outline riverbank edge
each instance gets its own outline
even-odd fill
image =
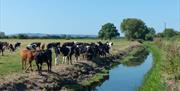
[[[162,66],[163,59],[162,59],[164,55],[162,54],[162,50],[159,49],[156,45],[152,43],[147,42],[143,44],[145,45],[143,46],[147,47],[152,54],[153,56],[153,65],[149,72],[144,76],[144,80],[142,85],[139,87],[138,91],[167,91],[166,88],[166,84],[162,75],[163,74],[162,70],[163,72],[163,64]]]
[[[117,61],[111,61],[113,62],[109,65],[111,66],[106,65],[105,68],[95,74],[93,75],[95,76],[93,76],[87,80],[80,81],[78,85],[77,84],[75,85],[71,85],[64,87],[68,90],[66,91],[78,91],[82,90],[85,91],[94,90],[96,86],[101,85],[105,80],[109,78],[109,70],[115,67],[120,64],[122,64],[128,61],[140,59],[138,58],[144,58],[144,56],[148,55],[148,51],[145,46],[140,45],[138,48],[135,48],[128,53],[126,54],[128,55],[123,55],[120,59],[116,60],[118,59],[114,59]],[[118,56],[117,54],[116,57]]]

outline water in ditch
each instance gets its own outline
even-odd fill
[[[142,84],[143,80],[143,79],[145,75],[150,69],[152,67],[153,59],[152,55],[150,52],[145,59],[141,60],[130,61],[126,63],[122,64],[119,65],[109,71],[109,78],[101,84],[97,86],[94,90],[97,91],[136,91],[141,84]]]

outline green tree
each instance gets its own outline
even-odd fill
[[[163,36],[167,38],[173,37],[173,36],[177,35],[177,33],[174,29],[170,28],[166,28],[163,32]]]
[[[28,35],[24,34],[18,34],[17,37],[19,39],[27,39],[28,37]]]
[[[145,40],[151,40],[152,41],[155,36],[155,29],[151,27],[149,28],[147,28],[147,32],[145,36]]]
[[[107,39],[112,40],[110,39],[115,38],[119,36],[120,34],[116,28],[113,23],[108,23],[104,24],[101,28],[101,29],[98,34],[98,37],[102,39],[106,39],[105,40]]]
[[[124,19],[120,26],[121,28],[121,30],[124,34],[125,32],[125,37],[130,40],[133,39],[141,39],[145,40],[146,34],[150,33],[149,32],[149,30],[143,21],[139,19],[133,18],[126,18],[128,19]]]
[[[4,38],[5,37],[5,33],[0,31],[0,38]]]
[[[163,33],[157,33],[155,37],[164,37]]]

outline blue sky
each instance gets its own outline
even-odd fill
[[[60,34],[88,34],[93,35],[97,34],[100,29],[102,25],[108,22],[114,23],[118,30],[120,30],[120,24],[124,18],[138,18],[143,20],[149,27],[154,27],[157,32],[163,31],[164,27],[164,22],[166,22],[168,27],[173,28],[178,31],[180,31],[180,0],[0,0],[0,31],[4,31],[6,34],[23,33],[37,33]]]

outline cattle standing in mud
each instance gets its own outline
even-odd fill
[[[54,49],[55,53],[55,65],[58,65],[59,63],[60,50],[60,48],[59,47],[55,47]]]
[[[31,50],[24,48],[26,49],[22,49],[21,48],[20,53],[22,64],[22,69],[26,71],[25,72],[30,68],[32,71],[32,62],[34,58],[35,53],[36,52]],[[26,65],[28,62],[29,66],[27,68]]]
[[[58,65],[59,63],[60,49],[60,42],[53,42],[48,44],[47,45],[47,49],[49,49],[53,48],[55,52],[55,65]]]
[[[73,53],[72,49],[73,51],[73,46],[64,46],[64,45],[60,48],[61,54],[62,52],[63,58],[62,63],[66,63],[67,59],[68,60],[68,64],[72,64],[72,57]]]
[[[75,42],[65,42],[60,49],[61,52],[63,56],[63,60],[62,63],[66,63],[67,59],[68,60],[68,64],[72,64],[72,57],[73,53],[75,57],[74,63],[78,61],[79,60],[80,52],[80,47],[82,43],[78,42],[80,43],[78,43],[74,41]]]
[[[107,43],[98,42],[99,55],[103,57],[106,57],[107,54],[110,54],[109,49],[110,51],[110,49],[113,44],[112,42],[105,42]]]
[[[46,63],[48,67],[48,71],[50,72],[51,71],[52,63],[52,51],[49,49],[45,49],[47,50],[40,50],[36,52],[34,59],[35,59],[38,71],[41,71],[42,69],[42,64],[45,63]],[[40,65],[39,66],[39,64],[40,64]]]

